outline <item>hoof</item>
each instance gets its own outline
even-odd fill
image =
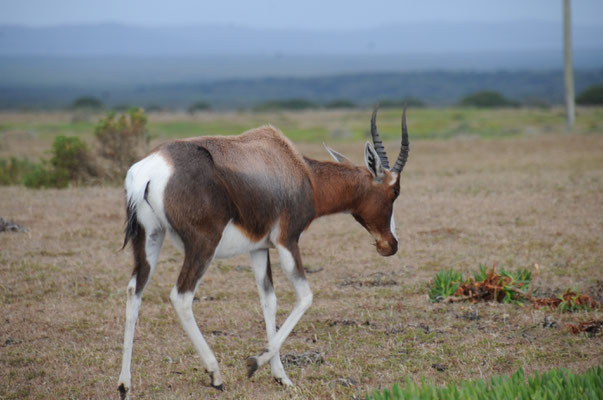
[[[292,387],[293,385],[293,383],[287,378],[280,378],[274,377],[274,380],[280,385],[284,387]]]
[[[119,385],[118,390],[120,394],[120,399],[123,400],[127,399],[128,395],[128,389],[126,389],[123,383]]]
[[[207,370],[205,371],[209,374],[211,381],[210,385],[214,388],[221,391],[224,391],[224,384],[223,382],[218,384],[215,383],[217,379],[216,378],[216,374]],[[218,371],[218,375],[219,379],[218,381],[222,381],[221,376]]]
[[[248,378],[251,378],[257,370],[258,368],[258,362],[257,357],[248,357],[246,361]]]

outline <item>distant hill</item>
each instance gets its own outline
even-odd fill
[[[314,77],[288,77],[222,80],[213,82],[191,82],[172,84],[118,85],[87,87],[68,85],[35,86],[11,85],[0,85],[0,108],[55,108],[66,107],[77,97],[86,95],[98,97],[109,107],[123,104],[145,106],[154,105],[166,108],[185,109],[196,101],[204,101],[216,108],[247,108],[265,100],[301,98],[324,104],[335,99],[348,99],[359,105],[369,105],[381,99],[398,99],[415,96],[430,105],[445,105],[458,103],[459,99],[469,93],[482,90],[496,90],[511,99],[519,101],[527,100],[541,104],[561,104],[563,97],[563,82],[561,70],[535,71],[459,72],[445,71],[370,73],[337,75]],[[576,88],[578,92],[592,84],[603,83],[603,68],[592,70],[579,70],[575,72]]]
[[[409,23],[356,30],[326,30],[264,29],[229,26],[140,27],[115,24],[79,25],[44,27],[0,26],[0,108],[63,108],[79,96],[96,96],[109,106],[129,104],[184,108],[196,101],[205,101],[218,108],[250,107],[261,101],[296,97],[321,102],[344,98],[362,105],[384,98],[416,97],[434,105],[454,103],[469,92],[480,90],[497,90],[515,101],[533,97],[542,102],[561,103],[563,90],[562,77],[561,25],[549,22],[524,21],[501,23]],[[574,60],[577,91],[590,84],[603,82],[603,25],[574,25]]]

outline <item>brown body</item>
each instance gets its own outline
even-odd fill
[[[280,131],[270,126],[264,126],[234,137],[201,137],[168,142],[155,149],[149,156],[132,166],[126,179],[128,222],[125,243],[132,239],[136,267],[129,285],[123,362],[119,388],[123,399],[129,395],[132,339],[143,289],[153,272],[164,236],[167,231],[184,252],[184,262],[175,287],[170,296],[183,326],[198,351],[212,379],[212,387],[224,388],[217,362],[197,326],[191,311],[192,295],[212,259],[249,253],[265,316],[268,345],[263,353],[248,360],[249,375],[270,360],[273,377],[283,384],[291,384],[284,371],[278,353],[281,345],[312,301],[312,293],[306,280],[298,244],[301,233],[318,217],[340,212],[348,212],[375,237],[378,253],[387,256],[395,254],[399,245],[394,233],[393,203],[399,193],[401,168],[390,171],[382,166],[388,164],[386,156],[367,143],[365,150],[366,167],[355,166],[339,153],[327,148],[337,162],[318,161],[303,157]],[[268,255],[270,247],[276,248],[281,258],[281,266],[294,287],[299,302],[277,333],[275,324],[276,304]]]

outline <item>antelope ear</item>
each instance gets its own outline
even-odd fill
[[[340,163],[347,164],[352,164],[345,156],[338,152],[330,148],[324,143],[323,144],[323,145],[327,151],[335,161]]]
[[[367,167],[377,182],[381,182],[384,176],[384,171],[381,160],[379,156],[370,142],[366,142],[365,151],[364,153],[365,157],[365,162]]]

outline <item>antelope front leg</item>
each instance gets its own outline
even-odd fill
[[[276,334],[269,341],[268,347],[262,354],[247,359],[248,376],[251,377],[257,369],[279,354],[280,349],[285,340],[306,311],[312,303],[312,293],[306,279],[297,243],[293,243],[288,248],[281,245],[277,245],[277,250],[279,254],[282,268],[288,278],[291,282],[296,293],[297,302],[292,311]]]
[[[265,321],[268,342],[270,342],[276,333],[276,321],[277,299],[274,291],[269,254],[269,250],[259,250],[250,253],[251,264],[253,269],[259,294],[262,309]],[[279,351],[270,359],[271,367],[271,372],[276,381],[286,386],[290,386],[293,384],[286,374],[280,358]]]

